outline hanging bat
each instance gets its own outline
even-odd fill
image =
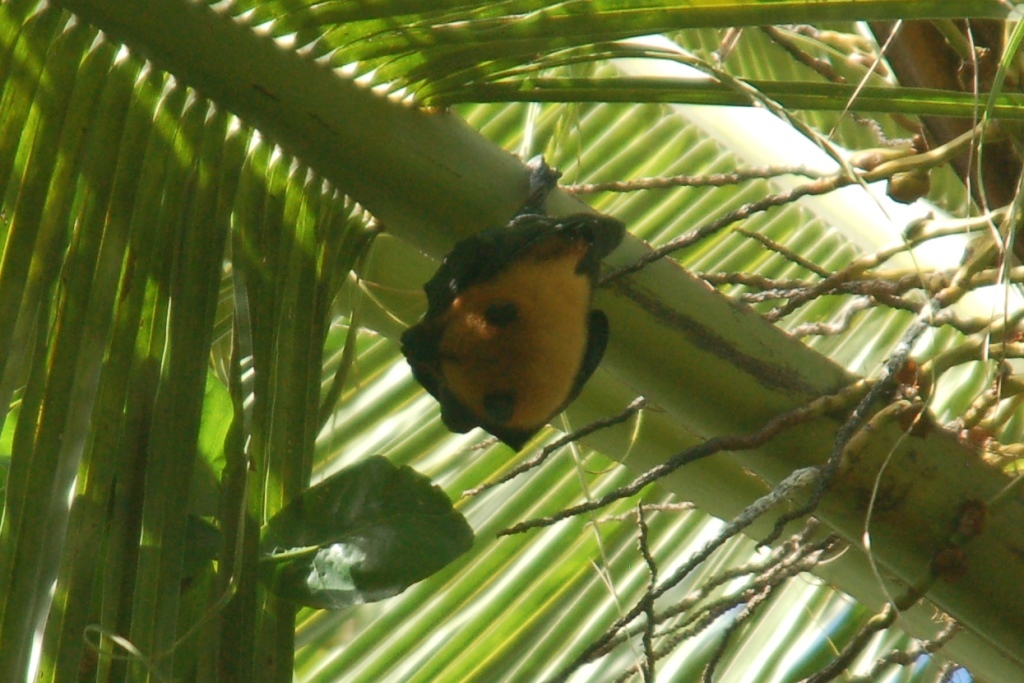
[[[452,431],[463,433],[478,425],[517,450],[576,397],[599,363],[607,345],[609,326],[606,314],[591,307],[601,260],[620,244],[625,225],[610,217],[592,213],[553,217],[529,213],[516,216],[507,226],[489,228],[458,243],[424,287],[429,308],[421,321],[402,334],[401,345],[416,380],[440,402],[443,423]]]

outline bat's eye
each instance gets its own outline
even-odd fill
[[[515,395],[510,392],[496,392],[485,395],[483,401],[484,407],[490,419],[496,422],[501,423],[507,422],[512,417],[515,407]]]
[[[503,328],[515,321],[518,315],[517,309],[514,303],[508,302],[491,304],[484,310],[484,316],[489,324],[496,327]]]

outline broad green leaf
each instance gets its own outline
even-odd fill
[[[471,548],[474,534],[462,515],[455,511],[444,492],[408,466],[396,467],[385,458],[376,455],[332,475],[295,498],[269,521],[262,532],[260,565],[263,577],[276,595],[307,606],[334,609],[392,597],[444,567]]]

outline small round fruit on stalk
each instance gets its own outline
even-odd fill
[[[895,201],[906,204],[910,204],[928,194],[931,189],[929,171],[920,169],[895,173],[889,180],[887,184],[887,195]]]

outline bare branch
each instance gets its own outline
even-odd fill
[[[579,429],[564,435],[545,447],[535,456],[527,460],[500,477],[463,492],[462,497],[470,497],[508,481],[523,473],[543,464],[551,454],[563,446],[581,439],[601,429],[622,423],[641,410],[646,406],[646,399],[642,396],[635,399],[620,414],[595,421]]]
[[[694,176],[682,175],[642,178],[629,181],[617,181],[602,183],[589,183],[560,186],[565,192],[576,195],[612,192],[621,193],[655,189],[668,189],[680,187],[720,187],[734,185],[753,180],[774,178],[784,175],[797,175],[817,179],[821,174],[802,166],[784,166],[782,167],[763,167],[737,170],[730,173],[720,173]]]
[[[730,225],[773,207],[791,203],[804,196],[815,196],[828,193],[853,183],[853,180],[845,176],[833,176],[815,180],[782,193],[769,195],[760,200],[746,204],[692,231],[672,240],[638,259],[633,263],[614,270],[602,277],[599,284],[604,285],[615,280],[638,271],[673,252],[690,246],[720,231]]]
[[[550,526],[567,518],[602,508],[614,502],[634,495],[650,484],[687,464],[722,451],[749,450],[763,444],[781,432],[811,419],[845,407],[869,391],[869,382],[862,380],[829,395],[818,398],[805,405],[772,418],[759,430],[750,434],[715,437],[678,453],[664,463],[649,470],[632,482],[609,493],[599,499],[568,508],[554,515],[522,522],[499,532],[499,536],[516,534],[535,528]]]
[[[818,468],[804,468],[793,473],[774,489],[747,507],[732,521],[723,527],[718,534],[654,590],[647,593],[650,597],[640,601],[626,614],[618,619],[604,634],[590,645],[577,658],[554,677],[553,681],[563,681],[574,671],[587,662],[600,655],[615,638],[620,630],[636,619],[644,610],[647,599],[656,600],[680,582],[695,568],[707,560],[709,556],[731,538],[739,533],[767,511],[790,496],[798,489],[811,485],[818,477]]]
[[[958,623],[947,617],[947,624],[933,639],[921,641],[914,647],[904,651],[894,651],[878,659],[868,675],[851,678],[849,683],[868,683],[882,679],[885,670],[894,666],[909,666],[914,664],[920,657],[936,653],[960,631],[960,627]]]
[[[816,509],[827,487],[837,472],[844,452],[848,444],[871,414],[872,404],[894,390],[897,383],[895,377],[906,363],[915,344],[929,326],[930,319],[938,309],[938,299],[932,299],[914,322],[908,327],[899,343],[884,365],[881,378],[873,384],[846,421],[839,429],[827,462],[822,466],[819,480],[811,499],[802,507],[784,515],[777,521],[775,527],[763,543],[770,544],[779,537],[788,523],[806,516]]]
[[[828,277],[831,273],[816,264],[768,237],[759,233],[747,230],[741,227],[735,227],[734,232],[744,235],[759,242],[768,249],[779,254],[788,260],[824,278]]]
[[[637,522],[639,530],[639,536],[638,547],[650,574],[648,590],[641,602],[642,609],[645,615],[645,621],[642,641],[644,656],[644,663],[642,667],[642,672],[645,683],[653,683],[655,679],[655,661],[653,643],[653,637],[656,620],[654,602],[654,590],[658,582],[658,572],[657,565],[648,546],[648,539],[649,531],[644,515],[644,509],[642,504],[637,506]]]
[[[899,612],[906,610],[920,600],[923,594],[922,590],[918,588],[911,588],[893,603],[887,603],[881,612],[870,619],[851,640],[837,657],[828,665],[800,683],[826,683],[833,680],[840,674],[846,670],[853,661],[864,649],[875,634],[890,627],[894,624]]]

